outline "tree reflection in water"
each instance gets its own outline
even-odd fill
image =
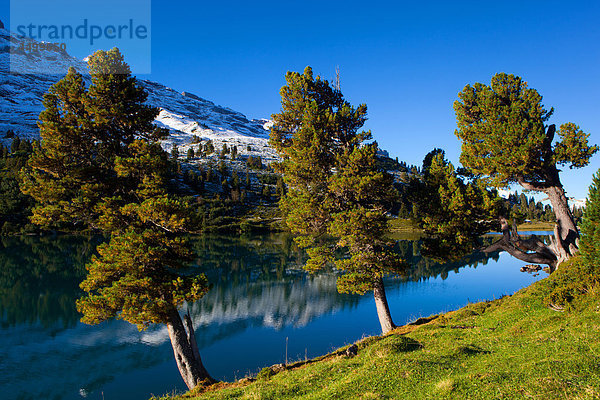
[[[81,324],[73,302],[82,294],[78,286],[85,274],[85,267],[100,239],[70,236],[3,238],[0,243],[0,391],[10,398],[41,398],[74,399],[100,392],[128,393],[128,398],[148,398],[151,392],[164,393],[178,387],[180,379],[176,374],[166,330],[155,326],[141,333],[131,325],[117,320],[92,327]],[[336,271],[309,276],[302,269],[305,256],[296,249],[290,237],[284,234],[238,237],[219,236],[194,238],[194,247],[198,257],[188,272],[203,271],[213,286],[205,298],[188,306],[195,322],[199,348],[217,347],[244,335],[251,335],[259,341],[258,335],[280,331],[287,336],[291,329],[301,331],[317,321],[334,325],[345,315],[359,329],[363,329],[353,312],[370,298],[336,293]],[[409,265],[402,275],[388,278],[386,286],[401,288],[408,283],[439,277],[445,279],[450,271],[458,272],[462,267],[485,265],[491,259],[482,254],[474,254],[463,260],[449,263],[439,263],[421,256],[421,242],[401,240],[396,248]],[[254,370],[272,361],[267,356],[244,361],[245,366],[235,366],[243,376],[245,367]],[[160,372],[151,381],[143,380],[141,371],[159,368]],[[335,334],[328,324],[323,335]],[[303,337],[309,347],[313,337]],[[231,360],[221,370],[232,366]],[[220,376],[230,376],[228,371]],[[497,260],[497,254],[490,258]]]

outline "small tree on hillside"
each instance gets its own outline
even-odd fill
[[[220,155],[221,158],[225,158],[226,155],[230,153],[230,150],[226,143],[224,143],[222,147],[222,149]]]
[[[23,174],[22,190],[38,202],[32,220],[37,224],[50,227],[72,226],[78,229],[92,229],[110,235],[110,241],[98,247],[98,254],[87,266],[88,274],[81,287],[88,293],[76,303],[84,322],[93,324],[116,317],[138,325],[142,329],[152,323],[166,323],[179,370],[186,384],[190,389],[204,381],[213,381],[202,365],[189,315],[182,319],[177,309],[185,302],[198,300],[209,286],[204,276],[181,273],[191,258],[186,241],[177,235],[189,229],[190,210],[185,202],[168,194],[166,187],[172,173],[172,163],[157,141],[167,133],[152,124],[159,110],[143,104],[148,96],[132,77],[120,51],[114,49],[110,51],[98,51],[89,60],[92,85],[86,89],[82,76],[71,68],[66,77],[51,88],[44,98],[45,109],[40,115],[41,145],[30,159],[28,169]]]
[[[587,265],[600,268],[600,168],[594,176],[592,183],[589,188],[589,192],[587,201],[583,216],[581,227],[581,255],[584,261]]]
[[[209,155],[213,153],[215,149],[214,148],[214,144],[212,140],[208,140],[206,144],[204,146],[204,153],[207,155]]]
[[[285,184],[282,177],[278,177],[277,179],[276,186],[276,195],[281,198],[282,197],[284,196],[286,191]]]
[[[179,158],[179,154],[180,155],[178,146],[174,144],[172,147],[171,152],[171,156],[174,161],[177,162]]]
[[[286,73],[287,85],[281,89],[282,109],[280,113],[273,115],[274,124],[271,130],[271,142],[283,159],[279,167],[289,190],[279,202],[287,224],[301,247],[307,248],[309,258],[305,268],[313,273],[331,263],[345,273],[337,279],[339,292],[363,293],[373,290],[382,331],[386,333],[394,327],[387,302],[383,281],[383,275],[397,270],[401,263],[392,250],[393,242],[384,239],[387,229],[386,207],[396,197],[392,177],[378,168],[376,157],[377,143],[364,143],[371,139],[371,132],[359,131],[366,119],[366,105],[353,107],[326,81],[313,77],[312,69],[308,66],[302,74],[291,72]],[[346,255],[340,258],[338,252],[343,250]],[[333,237],[335,241],[327,240],[327,236]]]
[[[187,152],[187,159],[188,161],[193,159],[195,157],[195,153],[193,147],[190,147]]]
[[[554,237],[551,244],[547,245],[537,238],[523,240],[513,233],[505,216],[501,216],[503,238],[488,250],[504,250],[523,261],[543,263],[555,268],[563,261],[577,253],[579,234],[559,176],[559,165],[569,165],[571,169],[586,166],[598,147],[588,145],[588,136],[574,123],[563,123],[557,131],[554,125],[545,125],[553,113],[553,109],[545,110],[542,104],[542,96],[534,89],[528,88],[526,82],[517,76],[500,73],[493,76],[490,87],[480,83],[465,87],[454,104],[458,126],[455,133],[462,142],[461,163],[471,172],[491,186],[504,187],[512,183],[518,183],[525,189],[543,192],[548,196],[556,216]]]

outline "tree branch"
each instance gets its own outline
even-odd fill
[[[555,132],[556,132],[556,128],[555,124],[551,124],[550,126],[549,124],[546,134],[546,140],[549,145],[551,145],[554,138]]]
[[[548,183],[544,182],[527,182],[523,176],[517,176],[517,181],[524,189],[544,192],[550,186]]]
[[[558,258],[554,251],[544,243],[538,237],[534,235],[530,238],[526,239],[521,239],[518,235],[513,233],[511,227],[505,217],[500,217],[500,221],[502,232],[502,238],[482,250],[485,253],[490,253],[496,251],[506,251],[512,256],[520,260],[530,263],[547,264],[553,269],[555,268]]]
[[[505,239],[503,238],[482,250],[485,253],[490,253],[496,251],[506,251],[512,256],[522,261],[530,263],[544,264],[553,267],[556,263],[557,260],[555,256],[549,252],[538,252],[528,253],[518,248],[511,243],[507,243]]]

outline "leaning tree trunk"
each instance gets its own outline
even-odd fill
[[[190,390],[202,383],[212,383],[216,381],[207,372],[202,363],[195,338],[195,334],[189,314],[185,315],[185,324],[187,328],[187,333],[178,311],[174,308],[169,315],[169,320],[167,327],[176,362],[181,375],[185,383]]]
[[[552,245],[559,260],[559,263],[570,258],[578,252],[578,244],[579,234],[571,210],[568,205],[568,201],[563,190],[562,185],[560,185],[550,187],[544,191],[548,196],[553,208],[556,218],[556,223],[554,233],[554,239]]]
[[[396,327],[392,320],[385,291],[384,285],[382,277],[378,277],[375,281],[373,290],[376,307],[378,316],[382,331],[382,334],[386,334]]]
[[[545,243],[534,235],[527,239],[522,239],[518,234],[514,220],[512,230],[506,218],[501,217],[500,221],[503,237],[483,251],[487,252],[503,250],[522,261],[548,265],[552,273],[560,264],[577,254],[579,234],[562,185],[560,181],[558,168],[551,166],[545,172],[545,180],[541,182],[530,182],[519,176],[518,181],[523,188],[530,190],[540,191],[546,194],[552,206],[556,219],[554,234],[549,245]],[[550,142],[553,134],[553,129],[549,129]]]
[[[556,223],[554,231],[554,236],[548,249],[552,252],[556,259],[552,265],[548,264],[552,270],[556,269],[563,261],[567,260],[578,253],[578,243],[579,235],[578,230],[560,179],[559,172],[555,164],[551,159],[552,155],[550,151],[546,156],[551,164],[544,169],[539,175],[542,179],[532,181],[528,181],[524,176],[518,176],[517,181],[524,189],[543,192],[547,195],[556,217]],[[546,142],[549,148],[556,132],[556,126],[553,124],[548,127],[546,135]]]

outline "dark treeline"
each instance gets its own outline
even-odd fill
[[[556,219],[552,206],[541,201],[536,201],[534,197],[516,191],[509,194],[508,198],[504,200],[507,206],[511,211],[511,215],[520,223],[526,220],[531,221],[539,221],[554,222]],[[410,183],[417,179],[422,179],[422,168],[413,166],[408,166],[402,162],[398,165],[404,165],[404,169],[399,169],[399,181],[395,184],[401,196],[399,201],[394,208],[394,212],[401,218],[407,219],[416,217],[418,219],[422,215],[412,197],[410,192],[415,189]],[[583,214],[583,209],[576,206],[573,210],[573,215],[579,223]]]
[[[11,141],[9,145],[0,145],[0,235],[24,234],[37,232],[39,229],[29,222],[29,218],[34,203],[32,198],[22,193],[19,186],[19,174],[21,170],[26,164],[30,156],[33,152],[35,146],[39,146],[39,142],[20,139],[12,130],[5,133],[5,142]]]
[[[272,230],[280,230],[277,225],[271,224],[273,216],[277,214],[277,203],[286,190],[281,176],[262,163],[261,156],[237,157],[237,146],[232,146],[217,163],[208,158],[204,164],[190,164],[191,159],[199,160],[215,151],[212,141],[208,141],[196,152],[192,151],[183,162],[176,146],[171,152],[173,172],[170,191],[175,194],[194,198],[198,215],[197,231],[242,232]],[[40,145],[39,140],[31,140],[21,139],[14,131],[10,130],[4,134],[5,144],[0,144],[0,236],[44,233],[41,228],[31,223],[30,219],[35,202],[34,198],[22,193],[20,186],[20,174],[22,169],[27,166],[28,159]],[[224,159],[226,155],[245,162],[246,166],[244,170],[232,168]],[[254,218],[257,213],[260,218]],[[70,231],[65,226],[64,231]]]
[[[524,193],[520,193],[516,192],[510,194],[507,200],[511,207],[512,215],[520,217],[519,219],[533,221],[541,221],[554,222],[556,219],[555,215],[550,204],[545,204],[540,201],[536,201],[533,196],[527,197]],[[583,209],[578,207],[573,207],[573,215],[577,223],[579,223],[583,214]]]

